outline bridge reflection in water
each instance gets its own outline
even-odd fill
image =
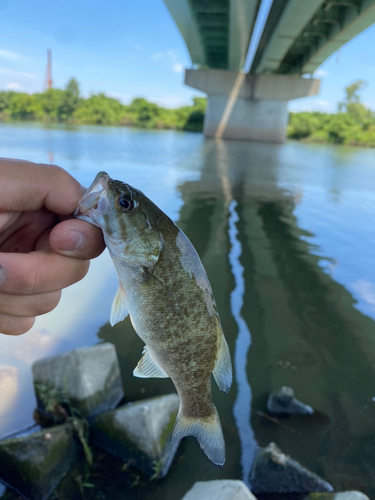
[[[213,383],[213,396],[222,420],[227,446],[227,461],[223,469],[214,468],[198,450],[195,440],[187,437],[180,445],[181,458],[173,465],[159,498],[173,499],[179,491],[183,494],[194,481],[223,478],[247,478],[256,447],[275,441],[285,452],[332,483],[337,491],[355,488],[374,495],[373,466],[375,462],[375,441],[373,427],[375,408],[372,398],[375,394],[375,324],[373,318],[362,313],[363,301],[353,296],[353,279],[367,272],[367,282],[375,283],[374,265],[367,270],[361,267],[361,260],[374,263],[367,236],[371,219],[375,214],[375,199],[367,193],[373,189],[375,179],[367,152],[289,143],[283,146],[230,142],[205,141],[194,155],[194,161],[203,161],[200,180],[184,182],[180,187],[183,203],[178,223],[194,244],[204,263],[212,285],[234,363],[234,385],[228,395],[222,394]],[[142,345],[131,332],[131,324],[126,324],[126,331],[102,327],[100,337],[115,343],[123,366],[124,384],[129,400],[173,389],[169,381],[137,380],[130,373],[140,354]],[[289,385],[294,388],[298,397],[318,410],[313,417],[293,417],[277,425],[259,416],[259,412],[264,412],[267,394],[282,385]],[[358,228],[348,226],[346,220],[347,207],[358,221]],[[348,253],[361,251],[361,258],[348,258]],[[367,199],[365,208],[360,204],[363,197]],[[322,247],[313,241],[320,238]]]

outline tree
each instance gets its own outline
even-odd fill
[[[74,113],[78,107],[80,102],[79,93],[79,85],[76,79],[71,78],[67,84],[65,88],[63,97],[58,110],[58,117],[62,120],[67,120],[71,119]]]
[[[368,83],[363,80],[357,80],[345,88],[346,99],[338,104],[338,111],[341,112],[348,113],[356,122],[362,126],[368,126],[371,121],[372,121],[373,115],[371,111],[367,109],[362,102],[361,104],[360,93]]]
[[[128,109],[130,113],[134,113],[136,116],[136,120],[135,124],[143,128],[152,128],[156,126],[156,121],[160,116],[161,112],[161,108],[156,104],[150,102],[143,98],[135,98],[131,103]]]
[[[125,107],[116,99],[107,97],[102,93],[90,96],[88,99],[83,100],[81,104],[74,113],[73,117],[81,123],[108,125],[115,125],[119,123],[123,116]]]
[[[55,120],[59,117],[59,112],[61,107],[63,103],[64,96],[64,92],[62,89],[49,88],[45,92],[41,94],[36,94],[41,104],[45,118]]]
[[[43,115],[43,110],[41,104],[35,96],[24,93],[18,93],[14,92],[10,99],[9,103],[8,110],[9,115],[13,118],[20,119],[26,119],[34,120],[41,119]]]

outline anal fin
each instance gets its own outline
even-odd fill
[[[133,372],[133,375],[140,378],[168,378],[168,375],[164,371],[157,363],[152,356],[148,347],[146,345],[143,350],[143,354],[141,358]]]
[[[111,309],[110,318],[110,323],[112,327],[117,323],[123,320],[128,314],[128,310],[126,294],[124,290],[121,285],[120,285],[113,301]]]
[[[229,349],[220,324],[218,320],[217,335],[218,333],[218,349],[216,357],[216,362],[212,373],[218,386],[222,392],[228,392],[231,386],[232,382],[232,367],[230,354]]]

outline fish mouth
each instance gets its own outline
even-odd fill
[[[92,183],[79,202],[79,206],[74,213],[74,217],[93,223],[95,212],[100,213],[105,202],[108,183],[111,179],[106,172],[99,172]]]

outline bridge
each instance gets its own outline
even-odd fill
[[[375,0],[273,0],[258,43],[249,71],[243,72],[250,43],[255,34],[254,29],[262,0],[164,0],[185,41],[194,68],[185,71],[185,83],[208,94],[208,102],[204,126],[204,136],[272,142],[284,142],[287,120],[287,104],[289,100],[318,94],[320,81],[312,77],[316,69],[339,48],[375,22]]]

